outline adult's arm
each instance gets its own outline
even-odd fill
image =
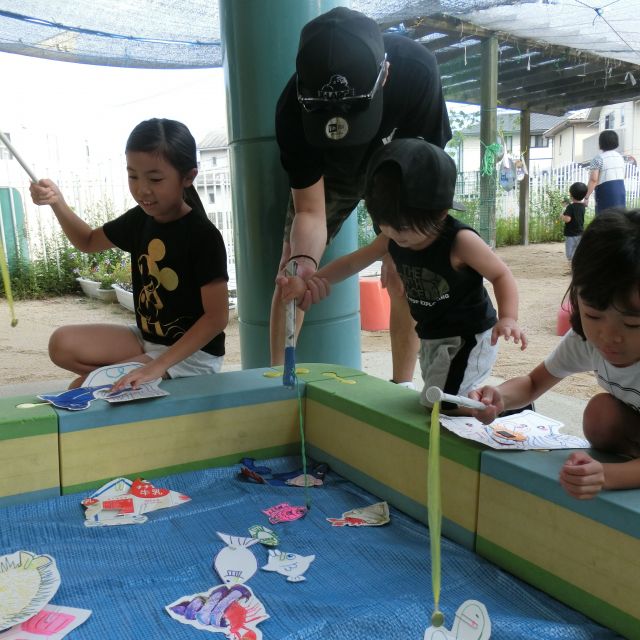
[[[327,240],[327,228],[325,208],[324,179],[320,178],[317,182],[306,188],[291,190],[295,212],[290,233],[290,256],[309,256],[314,259],[296,258],[298,265],[298,275],[305,279],[314,273],[324,251]]]

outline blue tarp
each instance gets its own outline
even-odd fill
[[[211,563],[224,545],[215,532],[248,537],[251,524],[263,524],[279,532],[281,551],[316,556],[303,582],[289,583],[280,574],[258,570],[248,583],[271,617],[259,625],[266,640],[421,640],[430,620],[432,605],[428,531],[424,525],[391,508],[391,523],[381,527],[332,527],[324,518],[341,516],[344,511],[378,502],[378,498],[330,472],[323,487],[309,490],[313,505],[304,519],[270,526],[262,510],[283,502],[304,505],[304,489],[259,485],[238,479],[239,466],[180,474],[152,480],[155,485],[183,492],[193,499],[178,507],[152,512],[146,524],[116,527],[86,528],[80,502],[87,494],[79,494],[0,509],[0,555],[22,550],[54,556],[63,581],[51,604],[93,609],[92,617],[69,636],[75,640],[132,640],[224,638],[222,634],[210,635],[172,620],[163,608],[182,596],[203,592],[220,583]],[[459,604],[470,598],[485,603],[493,624],[492,640],[606,640],[620,637],[515,578],[462,547],[442,539],[442,607],[449,629]],[[295,458],[266,461],[275,471],[289,471],[298,465]],[[261,567],[267,563],[267,548],[255,544],[251,549]]]

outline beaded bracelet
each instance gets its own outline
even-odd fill
[[[309,255],[303,254],[298,254],[289,258],[288,262],[291,262],[299,258],[304,258],[310,260],[313,264],[316,270],[318,269],[318,263],[315,258]]]

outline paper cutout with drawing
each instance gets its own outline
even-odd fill
[[[172,490],[156,487],[146,480],[140,479],[132,481],[126,478],[116,478],[103,486],[81,502],[85,510],[85,526],[89,527],[134,524],[141,524],[147,521],[146,513],[179,505],[191,500],[188,496]]]
[[[272,524],[283,522],[293,521],[302,518],[307,512],[307,508],[303,506],[293,506],[288,503],[281,503],[262,511],[269,517],[269,522]]]
[[[263,570],[276,572],[286,577],[288,582],[299,582],[307,580],[303,575],[315,559],[315,555],[304,556],[292,553],[283,552],[276,549],[268,551],[268,564],[260,568]]]
[[[257,561],[254,554],[247,548],[259,542],[257,538],[249,537],[233,536],[219,532],[215,532],[227,546],[222,549],[216,556],[214,563],[214,568],[224,583],[229,584],[242,584],[251,578],[257,570]]]
[[[111,388],[122,376],[144,365],[138,362],[130,362],[113,365],[109,365],[95,370],[88,375],[82,387],[71,389],[55,394],[42,394],[37,397],[50,403],[58,408],[70,410],[83,410],[88,408],[91,402],[98,398],[112,403],[117,403],[148,398],[165,396],[170,394],[159,386],[161,378],[140,385],[139,389],[133,389],[129,387],[114,393],[109,392]]]
[[[54,559],[48,555],[39,555],[29,551],[21,550],[11,554],[0,556],[0,631],[19,624],[27,620],[39,612],[50,600],[59,588],[61,579]]]
[[[485,425],[473,417],[456,416],[441,416],[440,421],[443,426],[460,437],[478,442],[495,449],[524,450],[589,448],[589,443],[585,439],[560,432],[563,423],[533,411],[526,410],[519,413],[498,418],[489,425]]]
[[[243,479],[250,480],[260,484],[267,484],[275,486],[288,486],[305,487],[305,476],[302,469],[298,469],[291,471],[274,473],[269,467],[255,465],[255,459],[246,457],[241,460],[241,467],[240,474]],[[306,487],[312,487],[322,486],[328,467],[325,463],[321,463],[314,466],[313,470],[306,475]]]
[[[88,619],[92,612],[91,610],[60,606],[48,604],[34,616],[10,629],[4,633],[0,633],[0,640],[41,640],[46,637],[46,640],[61,640]]]
[[[491,635],[491,622],[486,607],[478,601],[474,600],[467,600],[461,604],[455,614],[454,622],[450,631],[442,626],[438,627],[431,626],[425,631],[424,640],[489,640]]]
[[[179,598],[164,608],[173,619],[201,630],[224,633],[231,640],[241,640],[245,639],[262,640],[262,633],[256,626],[269,617],[263,605],[255,596],[248,586],[235,584],[230,586],[222,585],[214,587],[205,593],[195,594]]]
[[[249,526],[249,532],[252,538],[256,538],[258,542],[266,546],[277,546],[279,543],[279,537],[274,531],[260,524]]]
[[[333,527],[350,526],[380,526],[386,524],[390,521],[390,517],[388,505],[386,501],[364,507],[354,509],[343,513],[341,518],[325,518]]]

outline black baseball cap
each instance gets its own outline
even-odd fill
[[[383,97],[381,82],[377,82],[385,65],[385,55],[382,35],[376,22],[359,12],[343,7],[337,7],[307,23],[302,29],[296,61],[297,81],[297,95],[300,102],[305,136],[311,145],[321,148],[332,148],[365,144],[372,140],[379,128],[382,119]]]
[[[365,195],[370,193],[373,177],[382,164],[389,162],[394,163],[399,167],[402,178],[402,205],[414,208],[436,211],[452,209],[464,211],[464,207],[453,200],[457,175],[457,169],[454,161],[443,149],[420,138],[406,138],[394,140],[376,150],[370,159],[367,168]]]

